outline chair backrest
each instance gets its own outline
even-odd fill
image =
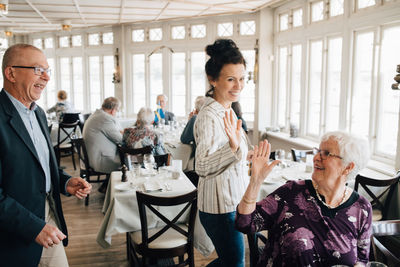
[[[140,215],[142,239],[142,243],[141,246],[144,252],[148,248],[148,244],[154,241],[169,229],[172,228],[176,231],[185,236],[190,244],[193,245],[193,237],[196,213],[197,213],[197,189],[193,190],[193,191],[183,195],[165,197],[146,194],[138,191],[136,193]],[[147,216],[146,207],[156,216],[163,221],[166,225],[158,231],[149,237],[148,232]],[[155,206],[176,206],[182,204],[186,204],[177,214],[173,219],[169,219],[159,212]],[[177,223],[181,217],[185,214],[188,209],[189,213],[188,229],[182,229]]]
[[[385,263],[389,266],[400,266],[400,257],[399,253],[400,249],[400,220],[390,220],[386,221],[381,221],[373,222],[372,227],[373,234],[371,238],[374,260]]]
[[[169,166],[171,161],[171,154],[169,153],[162,155],[155,155],[154,158],[157,165],[157,169],[158,168],[162,166]]]
[[[260,232],[258,232],[251,234],[247,234],[248,243],[249,245],[250,263],[250,267],[256,267],[260,256],[267,242],[267,237]],[[261,241],[262,245],[263,246],[259,246],[259,241]]]
[[[80,114],[79,112],[77,113],[63,113],[61,122],[66,123],[73,123],[77,121],[80,121]]]
[[[274,151],[270,152],[270,154],[269,159],[274,160],[276,160],[276,153],[277,152]]]
[[[292,157],[293,161],[299,162],[300,161],[303,159],[305,159],[307,154],[313,155],[313,151],[311,150],[300,150],[292,148],[291,149]]]
[[[398,172],[396,176],[389,179],[376,179],[367,177],[359,174],[356,176],[354,188],[357,192],[360,184],[361,186],[372,199],[371,204],[373,208],[379,209],[382,213],[382,220],[387,220],[388,213],[390,204],[397,185],[400,179],[400,172]],[[388,187],[384,190],[378,195],[372,192],[369,187]]]
[[[88,172],[92,170],[94,170],[90,167],[89,160],[85,144],[83,138],[73,138],[72,141],[77,150],[79,159],[80,159],[80,162],[82,162],[84,166],[84,170],[82,171],[87,171]],[[82,166],[81,169],[82,170]]]
[[[152,147],[150,146],[146,146],[142,148],[132,149],[134,148],[128,148],[119,144],[117,144],[117,151],[118,151],[121,163],[121,166],[125,164],[126,166],[130,166],[129,165],[127,161],[127,155],[139,155],[148,154],[152,152]]]
[[[76,121],[72,123],[62,123],[64,122],[59,123],[58,128],[57,145],[58,147],[63,143],[66,141],[71,141],[74,137],[76,130],[79,124],[79,121]]]

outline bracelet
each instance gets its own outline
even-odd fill
[[[242,199],[244,203],[248,204],[252,204],[256,203],[256,198],[250,200],[244,196],[243,195]]]

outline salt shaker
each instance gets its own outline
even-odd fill
[[[121,169],[122,173],[121,182],[125,182],[127,181],[127,177],[126,173],[127,169],[128,169],[126,165],[124,164]]]

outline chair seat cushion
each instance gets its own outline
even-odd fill
[[[148,244],[149,248],[157,249],[168,248],[172,248],[187,244],[187,238],[183,235],[172,228],[169,228],[168,230],[159,237],[157,238],[152,242]],[[142,235],[141,231],[137,231],[130,234],[131,238],[135,244],[141,244],[142,242]],[[150,237],[157,232],[163,228],[161,227],[158,228],[148,229],[148,236]],[[183,224],[177,224],[179,227],[186,231],[189,230],[187,226]]]
[[[382,213],[381,211],[377,209],[373,209],[372,220],[375,221],[380,221],[382,218]]]
[[[72,145],[69,143],[62,143],[64,144],[60,144],[60,148],[62,149],[71,148]]]

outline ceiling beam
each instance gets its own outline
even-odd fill
[[[171,2],[167,2],[166,4],[154,20],[155,21],[157,21],[169,5],[170,3]]]
[[[125,0],[121,0],[120,9],[119,19],[119,23],[123,22],[122,21],[124,8],[125,8]]]
[[[73,0],[76,8],[81,18],[85,25],[86,23],[87,25],[85,18],[82,13],[80,9],[80,7],[78,1],[79,0]]]
[[[52,24],[37,8],[29,1],[31,0],[25,0],[28,5],[40,15],[48,24]]]

